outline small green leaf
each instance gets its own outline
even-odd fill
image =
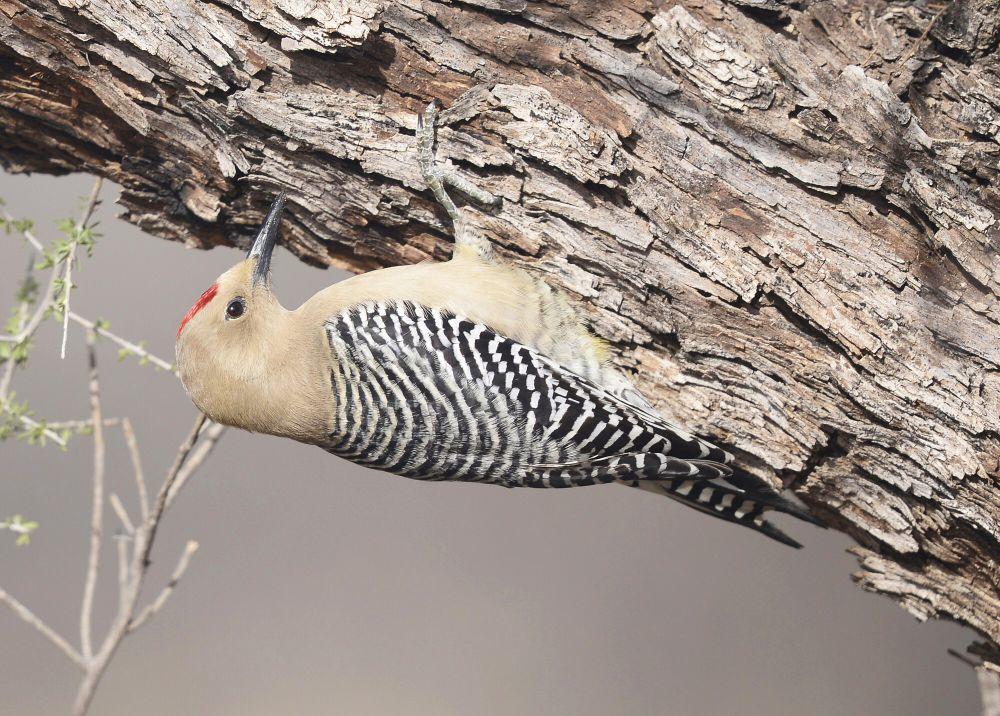
[[[30,543],[30,536],[39,526],[38,521],[26,520],[19,514],[8,518],[0,523],[0,529],[5,529],[15,533],[18,535],[15,542],[16,546],[23,546]]]

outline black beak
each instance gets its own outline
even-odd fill
[[[253,270],[252,285],[255,286],[259,283],[269,285],[270,264],[273,251],[277,241],[280,222],[287,194],[282,192],[274,200],[263,225],[259,233],[247,255],[248,259],[253,258],[257,259]]]

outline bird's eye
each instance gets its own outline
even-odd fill
[[[245,301],[241,298],[232,299],[227,306],[226,311],[227,319],[235,319],[239,318],[244,314],[246,306],[245,305]]]

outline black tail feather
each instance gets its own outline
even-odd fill
[[[733,470],[731,474],[723,479],[731,485],[751,497],[769,505],[774,509],[819,527],[826,529],[826,525],[820,522],[799,503],[789,498],[766,481],[751,474],[738,470]]]
[[[801,544],[763,518],[763,514],[768,511],[782,512],[815,524],[816,520],[804,510],[782,496],[767,495],[742,492],[736,489],[712,483],[690,480],[676,479],[663,481],[641,483],[637,486],[648,491],[658,492],[686,505],[719,519],[747,527],[781,543],[796,548],[801,548]]]
[[[792,516],[798,519],[826,530],[828,526],[821,522],[814,516],[803,506],[779,493],[764,495],[750,491],[746,493],[749,498],[759,500],[770,506],[775,510]]]

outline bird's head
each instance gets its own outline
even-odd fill
[[[270,286],[270,266],[286,196],[282,193],[274,201],[259,233],[245,258],[220,276],[192,306],[182,320],[177,333],[176,350],[177,363],[182,383],[197,407],[216,421],[253,430],[261,429],[253,415],[258,408],[276,365],[281,363],[283,347],[288,343],[284,333],[289,313],[277,301]]]

